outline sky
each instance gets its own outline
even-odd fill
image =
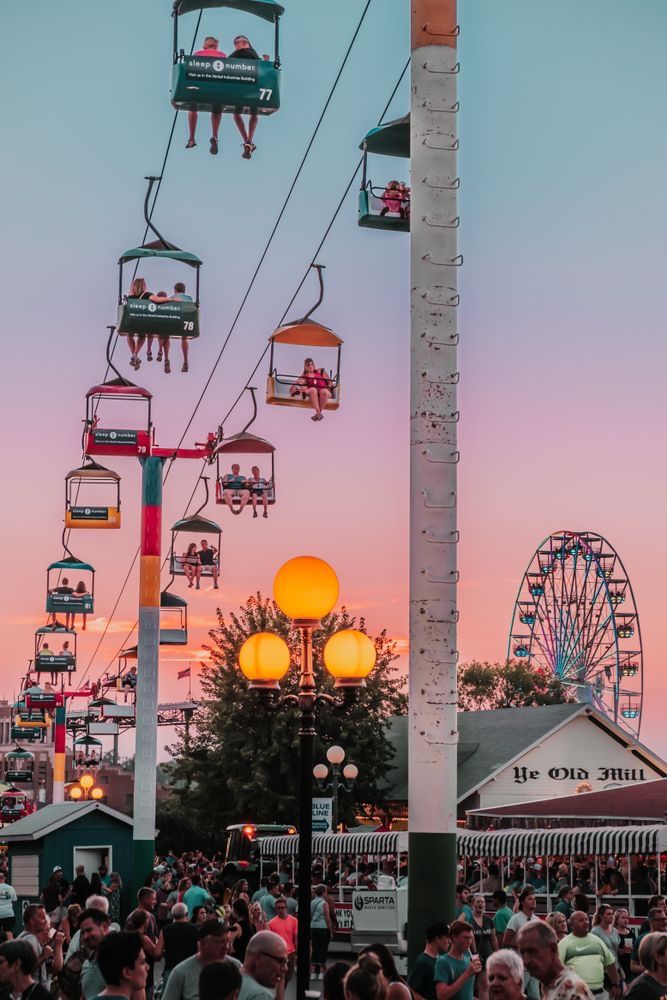
[[[664,95],[667,81],[662,45],[667,29],[667,7],[659,0],[621,1],[468,0],[460,7],[460,292],[460,650],[462,659],[504,659],[515,594],[535,547],[552,531],[586,529],[603,534],[618,551],[632,580],[642,625],[645,677],[643,741],[667,758],[660,706],[664,693],[665,433],[662,271],[666,248]],[[116,0],[115,4],[5,0],[0,15],[5,47],[0,73],[4,85],[2,178],[5,347],[1,395],[5,472],[1,501],[4,537],[2,696],[12,698],[32,650],[34,628],[44,623],[45,566],[60,556],[65,472],[79,464],[86,390],[104,377],[106,328],[115,318],[118,255],[141,240],[144,175],[159,172],[172,120],[169,98],[171,24],[169,0]],[[186,661],[198,662],[217,607],[228,613],[258,589],[267,595],[281,562],[297,554],[316,554],[332,563],[340,577],[341,601],[407,650],[408,602],[409,238],[357,228],[354,184],[318,258],[326,267],[326,295],[317,317],[343,337],[342,407],[315,425],[306,413],[262,403],[267,363],[255,375],[260,405],[253,431],[275,443],[278,501],[267,520],[234,516],[210,503],[205,513],[223,526],[222,588],[188,592],[191,638],[187,651],[167,650],[160,667],[160,700],[184,698],[187,682],[175,680]],[[144,363],[136,380],[153,392],[158,444],[169,447],[179,440],[232,323],[362,11],[361,0],[336,5],[290,0],[282,25],[282,108],[259,125],[254,159],[245,162],[232,121],[224,118],[220,155],[209,156],[207,116],[201,116],[197,148],[185,150],[186,123],[180,115],[153,219],[166,238],[202,256],[202,334],[192,346],[188,375]],[[188,445],[216,428],[245,382],[287,307],[359,160],[358,143],[379,118],[408,56],[408,3],[403,0],[374,0],[266,260],[185,440]],[[119,532],[73,532],[70,549],[97,567],[96,614],[79,640],[79,679],[98,677],[113,660],[137,617],[137,567],[111,616],[139,538],[139,466],[132,458],[108,461],[122,475],[123,527]],[[244,30],[261,53],[271,48],[270,27],[230,12],[205,11],[197,42],[212,32],[229,51],[233,35]],[[164,547],[170,524],[184,513],[200,464],[184,461],[173,468],[164,490]],[[377,185],[408,165],[378,158],[369,169]],[[409,82],[405,77],[388,112],[394,118],[409,110]],[[228,435],[242,429],[252,412],[245,400],[224,425]],[[317,295],[311,278],[291,311],[300,316]],[[183,17],[182,44],[189,45],[197,15]],[[116,349],[125,375],[133,377],[124,341]]]

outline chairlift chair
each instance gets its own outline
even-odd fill
[[[65,525],[66,529],[83,528],[120,528],[121,521],[120,504],[120,476],[111,470],[107,469],[93,461],[89,461],[81,467],[70,471],[65,478]],[[90,498],[91,491],[95,498],[108,496],[114,502],[110,505],[102,506],[98,504],[82,503],[80,493],[84,494],[83,499]]]
[[[303,318],[288,322],[278,327],[269,338],[270,352],[266,402],[272,405],[281,405],[302,408],[310,408],[311,404],[308,398],[302,394],[292,395],[291,388],[299,382],[301,374],[285,374],[278,369],[274,360],[275,345],[279,344],[300,346],[307,348],[331,348],[337,350],[337,359],[335,372],[330,368],[327,387],[332,394],[326,405],[326,410],[337,410],[340,404],[340,369],[342,340],[329,328],[309,318],[322,302],[324,293],[322,265],[311,265],[318,273],[320,293],[316,303]]]
[[[78,614],[89,614],[94,612],[94,585],[95,571],[92,565],[81,561],[71,555],[50,564],[47,569],[46,611],[55,615],[60,612],[68,616]],[[64,574],[75,574],[77,578],[83,575],[90,576],[89,581],[83,580],[75,583],[75,577],[64,576]],[[85,592],[76,593],[80,582],[87,584]],[[60,581],[64,578],[70,582],[65,587]],[[57,577],[52,580],[51,573],[57,573]]]
[[[34,660],[34,668],[37,673],[66,674],[75,672],[76,668],[77,634],[74,629],[66,628],[60,622],[56,621],[50,624],[38,628],[35,633]],[[74,644],[72,649],[62,653],[62,645],[65,642]],[[61,645],[61,650],[57,652],[56,645]]]
[[[386,195],[387,185],[376,187],[368,177],[368,153],[405,158],[410,158],[410,116],[406,115],[402,118],[382,124],[368,132],[360,145],[363,152],[362,178],[358,199],[358,225],[363,227],[393,231],[409,232],[410,227],[409,210],[409,198],[389,199]],[[395,211],[395,205],[399,205],[399,212]]]
[[[269,115],[280,109],[279,20],[285,8],[274,0],[174,0],[172,13],[173,19],[173,60],[171,102],[174,109],[203,112]],[[197,55],[188,55],[179,47],[178,34],[179,17],[192,11],[222,7],[252,15],[274,24],[274,59],[251,59]]]
[[[84,451],[86,455],[114,455],[140,457],[151,455],[152,441],[151,406],[152,394],[146,389],[136,385],[122,378],[117,378],[93,387],[86,393],[86,414],[84,438]],[[145,423],[137,421],[134,428],[127,429],[101,425],[98,410],[99,406],[106,411],[111,404],[120,404],[126,406],[132,403],[141,405],[145,410]]]

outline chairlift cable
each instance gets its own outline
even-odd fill
[[[255,283],[312,147],[358,35],[372,0],[367,1],[342,61],[335,79],[284,201],[236,314],[177,446],[181,446],[199,409]],[[363,158],[358,163],[330,220],[315,253],[282,316],[283,321],[299,293],[337,218],[361,167]],[[138,547],[99,641],[86,667],[82,680],[86,677],[110,625],[140,551]],[[228,419],[246,390],[269,349],[267,344],[246,383],[222,422]],[[382,113],[378,125],[383,120],[410,64],[409,58],[400,74]],[[202,474],[203,468],[197,479],[183,516],[186,516]],[[136,621],[126,636],[122,649],[137,627]],[[172,458],[162,481],[166,482],[174,462]],[[167,561],[167,556],[162,564],[161,570]],[[156,204],[154,199],[151,213]]]

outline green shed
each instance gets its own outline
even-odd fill
[[[121,915],[125,915],[131,909],[130,888],[132,877],[132,854],[133,820],[97,801],[83,801],[48,805],[2,830],[0,840],[7,845],[10,865],[9,879],[18,896],[17,918],[26,903],[36,902],[56,866],[62,867],[64,876],[71,885],[77,865],[82,865],[88,878],[104,864],[108,871],[119,871],[123,882],[121,901]]]

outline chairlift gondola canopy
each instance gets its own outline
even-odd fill
[[[173,15],[178,16],[197,10],[217,8],[229,8],[256,16],[268,21],[272,22],[284,14],[284,7],[275,0],[174,0],[173,7]]]
[[[360,144],[360,148],[366,152],[382,155],[406,158],[410,157],[410,114],[401,118],[396,119],[378,126],[369,131]]]
[[[216,448],[217,463],[216,486],[216,503],[224,504],[223,493],[225,488],[222,482],[220,463],[221,456],[253,455],[271,455],[271,469],[270,476],[264,476],[268,483],[263,489],[268,504],[275,505],[275,466],[274,459],[275,447],[267,440],[247,432],[247,430],[227,438]],[[240,494],[234,493],[234,504],[238,498],[240,503]]]
[[[192,253],[175,248],[166,248],[163,249],[147,245],[142,246],[129,249],[123,253],[119,259],[119,264],[123,264],[133,260],[157,258],[174,260],[188,265],[195,268],[201,267],[204,263],[199,257]]]
[[[278,327],[269,338],[269,342],[308,347],[338,347],[343,344],[343,340],[329,328],[311,319],[305,319],[288,323]]]
[[[89,735],[86,735],[79,738],[74,741],[74,746],[89,747],[102,747],[102,742],[98,739]]]
[[[67,557],[67,558],[53,562],[47,567],[48,571],[60,569],[67,570],[95,572],[94,567],[87,563],[78,560],[74,557]]]

